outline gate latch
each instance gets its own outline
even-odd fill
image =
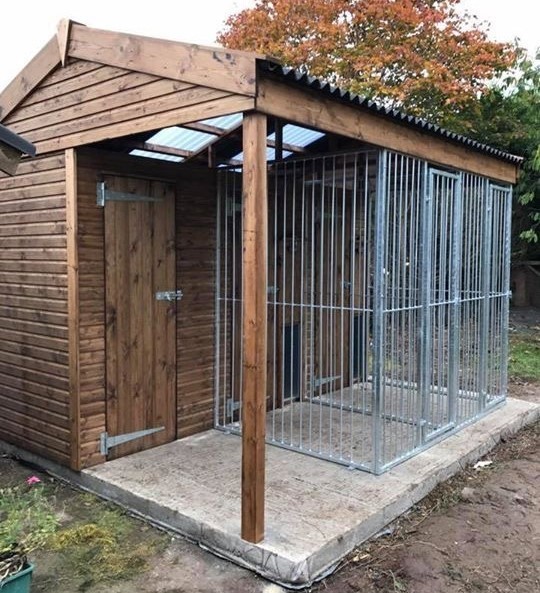
[[[183,294],[182,290],[177,290],[175,291],[160,291],[156,292],[156,300],[167,301],[178,301],[183,298]]]

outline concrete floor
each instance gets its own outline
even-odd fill
[[[275,447],[267,446],[266,537],[260,545],[249,544],[240,538],[240,469],[241,441],[237,436],[210,431],[85,470],[79,479],[84,486],[158,523],[184,534],[210,550],[281,584],[297,587],[305,586],[332,570],[343,556],[405,511],[424,496],[438,483],[487,452],[506,434],[514,432],[540,415],[540,406],[526,401],[509,399],[506,405],[381,476],[377,476]]]

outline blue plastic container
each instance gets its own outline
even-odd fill
[[[26,568],[2,581],[0,581],[0,589],[1,593],[29,593],[30,591],[32,575],[34,567],[32,564],[28,564]]]

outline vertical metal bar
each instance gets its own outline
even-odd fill
[[[419,433],[418,444],[424,444],[426,436],[426,423],[429,416],[429,400],[431,389],[430,371],[431,367],[430,361],[431,351],[431,310],[430,306],[432,273],[431,275],[432,257],[433,196],[434,192],[433,174],[429,169],[428,164],[424,162],[424,184],[422,206],[421,253],[421,311],[420,334],[419,379],[419,404],[418,423]]]
[[[449,375],[448,390],[449,422],[456,423],[457,415],[456,400],[459,388],[458,384],[459,370],[460,335],[461,315],[460,280],[462,274],[461,256],[462,218],[462,175],[460,175],[454,185],[454,198],[451,259],[451,284],[450,288],[452,305],[450,314],[449,343]]]
[[[304,310],[305,306],[305,256],[306,228],[305,224],[306,210],[306,161],[303,161],[302,166],[301,189],[301,226],[300,239],[301,243],[300,266],[300,326],[299,330],[300,348],[300,359],[302,371],[300,374],[299,397],[300,416],[299,423],[299,447],[303,449],[303,442],[304,426],[303,422],[304,400],[304,394],[306,387],[306,374],[307,370],[306,351],[307,347],[304,324],[305,320]]]
[[[374,273],[374,300],[373,307],[374,329],[374,373],[372,403],[372,460],[371,465],[374,473],[380,473],[381,463],[381,402],[383,397],[384,383],[383,371],[384,357],[384,313],[386,297],[385,292],[385,271],[384,267],[386,246],[386,238],[384,233],[386,216],[387,186],[387,162],[388,154],[386,149],[378,152],[377,167],[377,182],[376,191],[374,243],[375,250]]]
[[[214,336],[214,427],[219,426],[220,387],[220,343],[221,303],[220,299],[221,283],[221,211],[223,198],[222,193],[222,185],[223,173],[219,171],[217,172],[216,237],[215,276],[215,291]]]
[[[501,343],[501,392],[506,398],[508,385],[508,352],[509,348],[508,341],[509,311],[509,304],[511,296],[510,287],[511,240],[511,230],[512,204],[513,192],[511,187],[505,190],[505,215],[503,232],[504,234],[504,252],[503,271],[502,290],[504,295],[503,300],[502,328]]]
[[[486,181],[483,186],[485,201],[485,207],[482,212],[483,218],[483,227],[481,255],[481,285],[482,305],[480,339],[479,343],[480,351],[480,375],[478,408],[476,413],[480,413],[485,409],[487,396],[488,364],[488,350],[490,307],[490,290],[491,258],[492,242],[491,238],[492,232],[493,198],[492,190]]]

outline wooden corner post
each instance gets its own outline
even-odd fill
[[[243,297],[242,318],[242,364],[243,370],[242,393],[242,491],[241,534],[243,539],[255,543],[260,542],[264,536],[265,468],[265,456],[267,360],[267,243],[268,209],[266,149],[267,124],[265,115],[251,112],[244,115],[243,126],[243,203],[242,216],[243,232],[242,293]]]

